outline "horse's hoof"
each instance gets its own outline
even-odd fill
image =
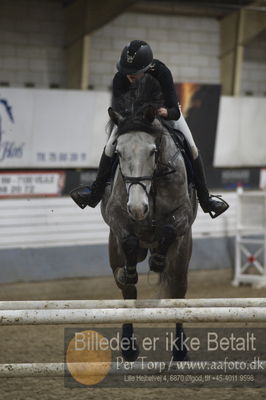
[[[125,269],[123,268],[117,268],[114,273],[115,280],[117,285],[120,289],[123,289],[126,285],[126,276]]]
[[[158,254],[154,253],[156,254],[152,254],[149,259],[149,266],[151,271],[156,272],[158,273],[163,271],[165,267],[165,259],[166,257],[162,255]]]
[[[137,299],[137,289],[135,285],[125,285],[122,289],[123,298],[126,299]]]
[[[136,340],[134,340],[134,345],[133,349],[132,347],[130,348],[125,350],[121,350],[121,352],[122,356],[125,361],[132,362],[136,361],[139,356],[139,347],[136,342]]]
[[[186,349],[180,350],[178,350],[174,348],[172,352],[172,360],[175,361],[189,361],[189,357],[187,353],[187,351]]]
[[[127,270],[124,268],[118,268],[115,272],[114,276],[118,287],[121,289],[128,285],[135,285],[138,281],[138,275],[135,269],[134,273],[129,274]]]
[[[189,361],[188,349],[187,348],[184,344],[181,349],[175,346],[173,346],[172,353],[173,361]],[[176,323],[176,327],[175,342],[177,343],[182,342],[180,343],[185,343],[186,335],[184,330],[183,329],[182,324],[178,323]]]

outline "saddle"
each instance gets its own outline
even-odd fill
[[[173,140],[176,146],[180,151],[184,160],[185,165],[187,174],[188,185],[195,182],[194,181],[193,162],[193,158],[191,152],[190,147],[183,133],[180,131],[174,128],[172,121],[168,121],[162,118],[161,122],[163,126],[167,129]]]

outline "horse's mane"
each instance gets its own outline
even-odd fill
[[[143,113],[146,107],[151,106],[157,109],[163,106],[164,100],[159,82],[149,74],[145,74],[143,78],[137,80],[130,86],[130,90],[117,99],[115,98],[112,99],[112,108],[121,115],[125,119],[118,125],[118,135],[121,135],[130,131],[143,131],[153,135],[156,135],[162,131],[156,125],[156,127],[147,121],[143,119]],[[109,134],[113,127],[112,123],[109,123]]]

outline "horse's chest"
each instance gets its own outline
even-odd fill
[[[150,228],[148,229],[147,227],[147,230],[139,229],[135,229],[135,235],[138,237],[139,241],[139,246],[142,248],[156,248],[158,245],[158,238],[156,232],[154,231],[155,230]]]

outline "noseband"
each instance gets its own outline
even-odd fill
[[[145,184],[141,183],[144,181],[151,181],[152,183],[154,175],[152,176],[148,176],[134,177],[124,176],[122,173],[121,168],[120,171],[122,175],[123,179],[125,183],[130,183],[128,190],[129,193],[131,187],[134,185],[140,185],[144,190],[147,196],[148,196],[147,188],[146,188]]]

